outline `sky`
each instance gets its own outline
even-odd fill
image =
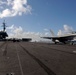
[[[43,36],[51,36],[50,29],[53,30],[56,35],[62,35],[66,33],[66,32],[75,31],[76,31],[76,0],[0,0],[0,25],[2,25],[2,23],[5,19],[7,27],[7,29],[6,30],[10,38],[11,37],[15,37],[19,38],[26,37],[27,39],[27,37],[31,38],[30,37],[34,39],[35,40],[43,40],[38,37]],[[2,27],[0,27],[0,30],[2,30]]]

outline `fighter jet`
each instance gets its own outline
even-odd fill
[[[53,31],[51,29],[50,31],[52,36],[50,37],[42,37],[40,38],[50,39],[56,44],[61,42],[65,44],[69,42],[71,42],[72,45],[73,43],[73,41],[72,41],[76,36],[76,32],[72,32],[69,34],[61,36],[55,36]]]

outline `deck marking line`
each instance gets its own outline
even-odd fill
[[[21,45],[19,44],[27,54],[31,56],[41,67],[45,70],[45,73],[46,71],[48,75],[57,75],[51,70],[49,69],[51,68],[49,68],[44,64],[37,58],[28,51]]]
[[[76,53],[76,51],[73,51],[73,53]]]
[[[20,58],[18,52],[17,45],[16,47],[17,55],[18,59],[21,72],[21,75],[25,75],[23,73],[22,66],[20,60]]]

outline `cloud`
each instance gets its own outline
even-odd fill
[[[23,30],[24,29],[20,26],[16,27],[18,26],[12,25],[9,27],[7,27],[7,32],[9,36],[9,38],[32,38],[32,41],[35,41],[46,40],[39,37],[42,36],[47,36],[48,34],[48,32],[42,33],[38,32],[34,32],[28,31],[27,32]]]
[[[1,8],[3,8],[4,4],[6,7],[6,9],[3,9],[0,13],[0,18],[8,17],[12,17],[17,15],[21,16],[23,13],[26,14],[30,13],[31,14],[32,7],[31,6],[27,4],[27,0],[8,0],[5,2],[4,2],[1,0],[0,3]]]
[[[64,31],[67,32],[72,32],[73,30],[73,28],[67,25],[64,25]]]
[[[72,27],[67,25],[63,25],[63,30],[59,30],[57,34],[59,36],[66,34],[69,34],[73,32],[73,28]]]
[[[1,0],[0,1],[0,5],[6,4],[6,2],[4,2]]]
[[[14,25],[9,26],[11,27],[7,27],[7,29],[14,29]]]
[[[50,31],[48,29],[44,29],[44,31]]]

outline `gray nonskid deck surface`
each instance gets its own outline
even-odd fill
[[[4,75],[13,73],[13,75],[76,75],[76,45],[72,46],[73,45],[56,45],[52,44],[38,43],[18,42],[20,43],[16,42],[15,43],[11,42],[8,42],[3,45],[2,46],[3,42],[0,42],[0,47],[1,45],[0,50],[0,75]]]

